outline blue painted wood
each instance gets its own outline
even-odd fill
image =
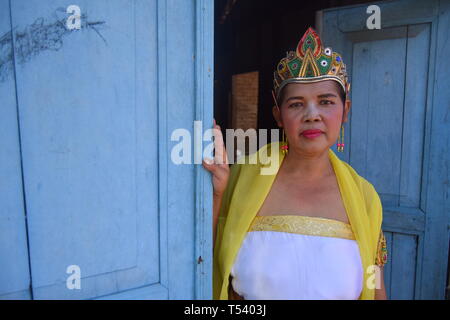
[[[405,84],[403,122],[402,139],[402,153],[398,204],[400,207],[423,208],[420,203],[421,197],[421,173],[423,165],[423,159],[425,135],[424,136],[427,110],[426,96],[427,98],[428,78],[423,81],[416,81],[427,74],[430,61],[429,53],[431,42],[431,29],[430,24],[409,25],[407,31],[408,32],[406,56]]]
[[[203,120],[203,130],[209,128],[204,124],[212,122],[212,68],[213,54],[212,50],[213,10],[213,3],[208,1],[158,1],[158,118],[159,168],[160,229],[167,232],[160,232],[161,262],[160,284],[168,289],[167,299],[209,299],[212,295],[212,251],[211,216],[212,206],[210,176],[198,165],[176,165],[170,161],[171,148],[175,145],[169,141],[174,129],[183,128],[189,130],[192,137],[194,120]]]
[[[387,239],[391,262],[385,270],[386,285],[389,289],[388,296],[393,299],[440,299],[444,298],[445,273],[447,269],[449,205],[448,194],[448,114],[450,95],[448,73],[441,72],[450,49],[446,44],[448,37],[450,8],[449,1],[405,1],[377,2],[381,9],[381,30],[366,30],[367,4],[326,10],[318,14],[325,44],[342,53],[346,60],[352,84],[351,98],[353,102],[349,123],[346,124],[346,152],[338,155],[350,164],[373,184],[380,195],[384,207],[383,231],[391,233]]]
[[[165,6],[165,42],[166,65],[162,71],[166,73],[165,80],[167,85],[164,92],[165,115],[167,123],[165,135],[160,138],[170,142],[170,134],[175,130],[181,128],[187,129],[193,138],[196,104],[196,68],[195,64],[196,44],[196,9],[194,1],[166,1]],[[195,179],[195,165],[177,165],[168,158],[166,172],[161,172],[167,180],[167,214],[166,218],[167,226],[167,286],[169,290],[169,299],[193,299],[195,295],[195,286],[197,267],[197,261],[195,245],[196,238],[195,229],[196,206],[195,195],[196,186]],[[172,142],[165,145],[166,150],[161,150],[165,157],[170,157],[171,149],[176,143]],[[192,151],[192,162],[194,153]]]
[[[14,70],[13,65],[13,52],[12,45],[9,0],[0,0],[0,109],[1,113],[0,120],[0,240],[0,299],[30,299],[30,276],[28,262],[28,254],[26,232],[26,217],[23,194],[19,131],[17,117],[17,107]]]
[[[448,71],[444,72],[443,67],[450,54],[450,47],[448,42],[450,27],[450,1],[439,1],[438,22],[434,30],[436,50],[435,61],[432,80],[434,82],[432,106],[433,110],[431,119],[429,153],[429,171],[426,182],[428,184],[426,208],[428,213],[424,238],[425,247],[424,252],[422,278],[422,286],[420,290],[420,297],[425,299],[429,297],[443,298],[445,293],[449,246],[447,231],[450,212],[450,200],[448,196],[450,189],[449,183],[450,177],[449,167],[450,147],[450,125],[449,120],[450,102],[450,76]]]
[[[214,105],[213,97],[214,37],[214,1],[206,0],[200,0],[195,2],[196,8],[196,38],[195,59],[196,75],[195,79],[196,83],[196,95],[195,118],[202,121],[205,130],[212,126],[213,114],[212,106]],[[213,205],[211,195],[213,191],[210,173],[205,170],[202,166],[196,166],[196,175],[195,179],[196,189],[195,227],[196,225],[195,257],[197,258],[196,269],[195,294],[195,299],[212,299],[212,254],[213,250],[212,241],[212,209]],[[207,141],[202,144],[204,148],[212,141]]]
[[[213,3],[207,0],[195,1],[169,0],[77,1],[82,16],[81,30],[69,30],[65,28],[67,2],[62,0],[40,1],[13,1],[11,10],[12,20],[2,19],[1,30],[14,26],[13,39],[14,51],[18,57],[11,67],[17,74],[17,103],[10,82],[4,89],[8,94],[8,116],[16,119],[9,126],[5,140],[11,151],[7,160],[0,158],[0,171],[9,170],[8,193],[16,215],[24,215],[21,181],[19,146],[22,148],[24,185],[28,214],[30,254],[10,239],[5,242],[31,266],[32,290],[35,299],[209,299],[212,295],[212,205],[210,176],[199,164],[175,165],[170,158],[172,132],[181,127],[193,132],[194,119],[204,121],[204,130],[212,126],[213,68]],[[66,268],[75,264],[81,268],[81,289],[68,290]],[[17,276],[8,282],[2,282],[0,288],[10,291],[9,283],[21,289],[30,282],[27,272],[15,269]],[[12,232],[1,234],[11,237],[25,231],[24,220],[17,219]],[[9,15],[8,1],[1,0],[1,8]],[[2,249],[0,257],[13,258],[10,252]],[[13,126],[17,121],[20,125],[21,142],[17,137],[19,129]],[[10,195],[17,191],[16,199]]]
[[[351,144],[350,161],[355,164],[355,169],[362,174],[370,181],[377,181],[377,191],[381,194],[384,205],[398,205],[398,194],[400,178],[401,151],[402,139],[401,129],[403,110],[405,63],[406,42],[405,38],[355,43],[353,53],[354,75],[352,80],[355,85],[353,97],[354,110],[350,125],[352,129],[350,137]],[[357,87],[363,83],[366,85],[364,89]],[[384,152],[379,152],[382,146]]]
[[[103,297],[98,297],[94,299],[96,300],[168,300],[168,289],[160,284],[156,285],[148,286],[141,288],[126,291],[115,294],[108,295]]]
[[[386,294],[388,299],[391,299],[391,286],[392,282],[391,278],[392,270],[392,253],[393,255],[392,244],[393,234],[394,233],[383,230],[385,236],[388,254],[388,258],[387,262],[384,267],[384,278]]]
[[[419,23],[429,22],[434,19],[438,13],[439,0],[419,1],[421,0],[397,0],[395,1],[376,1],[362,5],[351,6],[337,10],[337,17],[340,30],[345,33],[363,30],[367,30],[366,25],[366,21],[369,15],[365,12],[368,6],[374,4],[379,6],[381,10],[381,29]]]
[[[168,139],[169,141],[168,127],[168,120],[167,111],[168,107],[167,100],[168,89],[167,74],[167,63],[168,59],[167,42],[167,6],[166,1],[157,1],[157,22],[158,26],[157,30],[158,64],[157,70],[158,80],[158,112],[157,116],[158,124],[158,141],[159,149],[167,152],[158,152],[158,169],[159,191],[158,195],[159,205],[159,225],[160,229],[166,232],[160,232],[159,238],[160,244],[160,284],[166,288],[169,288],[168,279],[169,278],[168,271],[169,258],[168,245],[168,238],[167,234],[168,226],[168,197],[169,193],[168,184],[168,171],[169,161],[168,156],[169,152]]]
[[[168,1],[165,5],[166,50],[163,54],[167,55],[166,64],[163,70],[166,74],[165,101],[165,112],[167,124],[165,136],[161,136],[161,140],[167,141],[171,138],[168,134],[179,128],[187,128],[192,133],[194,117],[192,110],[195,99],[195,70],[193,57],[195,50],[195,37],[193,33],[196,27],[192,18],[195,13],[195,8],[188,2]],[[193,298],[194,288],[193,284],[195,271],[194,260],[195,251],[194,244],[195,239],[194,228],[194,196],[192,191],[195,189],[193,168],[185,165],[176,165],[168,158],[166,172],[160,174],[165,174],[167,189],[167,233],[166,237],[167,247],[167,286],[169,290],[169,299]],[[162,149],[166,156],[170,155],[171,144],[165,144],[166,150]],[[184,113],[186,109],[192,111]]]
[[[159,72],[161,77],[159,84],[159,122],[161,126],[159,137],[160,150],[159,159],[161,165],[159,175],[163,181],[160,191],[161,202],[165,204],[160,212],[162,221],[161,227],[166,231],[161,244],[166,252],[163,257],[166,268],[161,270],[161,284],[168,288],[168,299],[193,299],[195,290],[194,286],[195,272],[195,235],[194,228],[195,206],[194,193],[195,187],[193,166],[173,164],[170,160],[170,151],[173,146],[170,142],[171,132],[179,128],[185,128],[192,132],[194,117],[195,85],[195,68],[194,64],[195,42],[195,24],[193,20],[195,9],[191,2],[173,1],[158,1],[158,18]]]
[[[82,29],[69,31],[64,28],[66,1],[14,1],[12,11],[15,53],[19,56],[14,66],[17,72],[19,121],[21,126],[25,189],[29,214],[30,260],[34,298],[41,299],[176,299],[209,298],[211,294],[211,219],[210,215],[211,199],[202,195],[211,190],[208,174],[192,165],[177,166],[171,163],[169,138],[172,131],[180,127],[191,130],[195,119],[212,122],[212,48],[213,6],[211,2],[159,1],[78,1],[82,16]],[[66,286],[66,267],[77,264],[81,269],[81,290],[69,290]],[[197,264],[197,254],[203,255],[203,263]]]
[[[397,230],[400,232],[407,232],[417,234],[422,233],[425,229],[425,218],[424,214],[422,210],[416,208],[400,207],[396,206],[392,207],[388,206],[383,206],[384,220],[385,224],[390,226],[390,230]]]
[[[403,299],[410,300],[414,299],[415,293],[415,288],[416,268],[417,260],[416,256],[417,252],[417,238],[414,236],[398,233],[394,233],[392,238],[391,257],[392,264],[391,275],[391,279],[396,279],[391,284],[390,292],[392,299]]]

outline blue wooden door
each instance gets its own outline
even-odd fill
[[[345,141],[346,149],[342,157],[373,184],[380,195],[384,210],[383,230],[387,239],[389,260],[385,267],[385,282],[389,299],[443,299],[445,291],[449,240],[448,235],[450,213],[449,190],[449,132],[450,68],[448,64],[450,49],[448,42],[450,26],[450,1],[404,1],[376,2],[380,9],[381,29],[368,29],[366,22],[370,15],[366,11],[369,4],[325,10],[319,13],[318,25],[326,44],[342,54],[346,60],[352,85],[351,94],[352,106],[350,120],[345,126]]]
[[[0,69],[1,125],[0,184],[1,249],[0,298],[69,299],[206,299],[211,297],[211,220],[208,208],[211,204],[209,177],[198,165],[175,165],[170,158],[170,133],[181,127],[191,131],[195,120],[212,123],[212,5],[211,1],[119,0],[76,1],[52,0],[0,0],[1,65]]]

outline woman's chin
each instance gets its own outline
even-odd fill
[[[325,151],[329,149],[329,146],[322,143],[306,144],[303,143],[298,146],[298,153],[308,155],[321,154]]]

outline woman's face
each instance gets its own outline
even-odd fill
[[[332,80],[327,80],[314,83],[293,83],[289,84],[284,88],[283,99],[279,109],[274,106],[273,113],[278,125],[284,128],[287,139],[289,143],[289,149],[294,148],[296,153],[308,155],[313,155],[322,153],[336,143],[339,135],[343,117],[345,123],[347,120],[347,115],[350,108],[350,100],[344,104],[339,95],[339,84]],[[317,129],[321,131],[318,135],[308,135],[304,130]]]

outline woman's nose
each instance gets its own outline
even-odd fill
[[[314,103],[308,103],[306,108],[305,121],[315,121],[320,120],[320,114],[316,104]]]

